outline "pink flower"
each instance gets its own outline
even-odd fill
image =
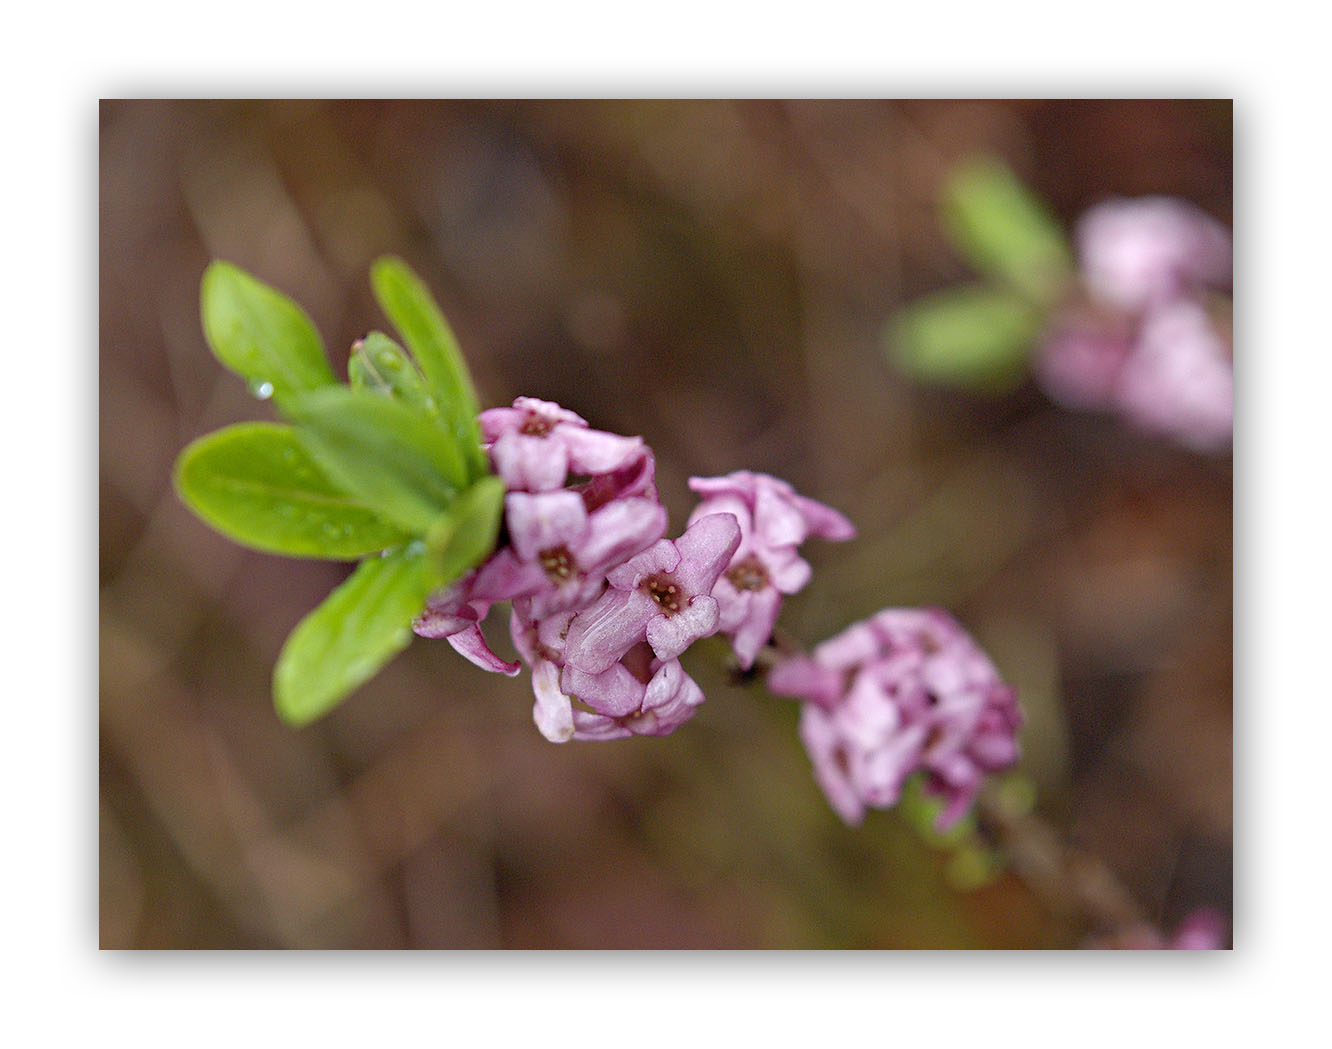
[[[1228,337],[1209,312],[1205,293],[1229,286],[1232,260],[1229,230],[1185,201],[1153,197],[1107,202],[1089,210],[1078,223],[1079,254],[1087,301],[1070,304],[1054,321],[1037,354],[1034,373],[1052,398],[1072,408],[1115,410],[1144,429],[1165,434],[1198,451],[1221,451],[1231,446],[1233,428],[1233,367]]]
[[[482,437],[496,471],[511,491],[545,492],[563,487],[570,472],[587,475],[609,474],[624,468],[647,453],[642,438],[621,436],[590,429],[584,419],[552,402],[520,396],[510,408],[489,409],[478,416]]]
[[[656,497],[654,457],[642,440],[590,430],[580,417],[551,402],[519,397],[512,408],[484,411],[478,419],[493,462],[510,491],[505,497],[505,526],[499,546],[482,565],[432,597],[412,627],[419,636],[447,639],[458,652],[484,670],[514,675],[522,664],[505,661],[491,650],[479,626],[494,603],[508,600],[522,606],[523,617],[533,619],[585,607],[600,597],[606,586],[605,573],[660,539],[666,528],[666,514]],[[577,486],[565,487],[571,469],[579,476]]]
[[[717,631],[718,607],[710,592],[740,541],[739,525],[732,514],[709,515],[694,522],[677,541],[663,539],[606,574],[610,589],[593,605],[579,614],[570,625],[566,655],[568,663],[589,674],[600,674],[619,661],[638,642],[646,640],[660,660],[674,659],[694,641]]]
[[[572,489],[537,494],[512,492],[505,499],[509,544],[496,552],[486,566],[475,590],[491,600],[526,598],[529,602],[527,611],[534,619],[560,611],[584,608],[600,597],[605,585],[605,572],[659,540],[666,529],[667,513],[655,500],[638,497],[612,499],[589,514],[581,495]]]
[[[1205,308],[1198,302],[1183,299],[1154,308],[1145,317],[1133,352],[1122,370],[1115,393],[1119,408],[1144,429],[1169,434],[1187,446],[1203,452],[1230,447],[1233,431],[1233,368],[1229,347],[1215,327]]]
[[[793,657],[775,667],[767,680],[773,693],[806,700],[800,723],[801,736],[813,763],[815,776],[835,810],[848,824],[859,825],[867,807],[886,808],[896,804],[908,776],[923,771],[926,790],[946,799],[939,821],[941,829],[954,824],[973,803],[984,775],[1012,764],[1018,756],[1016,736],[1020,721],[1014,689],[1004,684],[990,660],[950,616],[938,609],[889,609],[853,626],[815,648],[812,655]]]
[[[678,659],[657,659],[646,642],[637,643],[619,659],[600,673],[590,674],[564,661],[570,624],[578,617],[576,613],[557,614],[538,621],[525,620],[516,610],[511,619],[512,636],[524,659],[531,665],[535,701],[533,717],[541,733],[553,742],[611,740],[637,735],[666,735],[690,718],[705,699],[702,691],[684,671]]]
[[[1079,410],[1108,410],[1114,408],[1116,391],[1121,374],[1133,348],[1135,332],[1127,318],[1090,308],[1070,308],[1060,315],[1040,346],[1034,362],[1035,373],[1041,385],[1053,399],[1068,407]]]
[[[521,668],[521,663],[504,661],[491,650],[482,633],[479,623],[489,611],[490,602],[473,600],[471,589],[477,574],[474,570],[454,584],[430,596],[425,611],[413,622],[413,630],[418,636],[434,639],[445,638],[456,651],[483,670],[515,676]]]
[[[855,536],[855,527],[835,509],[797,494],[789,484],[775,477],[739,470],[721,478],[689,478],[689,486],[703,498],[690,516],[691,523],[713,513],[730,513],[738,519],[741,541],[711,592],[719,606],[719,630],[732,638],[732,645],[741,668],[748,669],[773,632],[784,595],[796,593],[809,581],[810,565],[796,554],[796,547],[810,536],[841,541]]]
[[[1088,210],[1077,223],[1076,235],[1081,273],[1094,299],[1127,312],[1137,312],[1206,287],[1224,288],[1229,286],[1232,265],[1231,238],[1228,229],[1200,209],[1181,200],[1162,197],[1110,200]]]

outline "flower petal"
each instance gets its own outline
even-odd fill
[[[716,632],[719,613],[717,602],[709,596],[698,596],[693,598],[687,607],[672,615],[656,615],[646,623],[645,637],[659,659],[668,660],[676,658],[696,640]]]
[[[727,512],[702,516],[693,523],[674,544],[680,555],[680,563],[673,571],[674,578],[688,594],[710,594],[718,578],[725,569],[740,542],[740,526],[735,516]]]
[[[638,711],[643,706],[645,690],[644,685],[634,677],[622,663],[617,663],[599,674],[590,674],[572,665],[566,665],[561,675],[560,682],[565,693],[580,700],[594,711],[612,717],[621,717]]]
[[[732,647],[741,668],[747,670],[752,666],[758,653],[771,636],[781,608],[782,596],[775,588],[768,587],[760,591],[751,592],[745,617],[733,632]]]
[[[600,574],[645,550],[661,539],[667,525],[667,513],[664,507],[646,498],[615,499],[587,516],[588,528],[578,547],[571,547],[581,569],[590,574]]]
[[[478,625],[474,623],[462,630],[451,634],[446,638],[453,648],[475,665],[486,671],[513,676],[517,675],[521,668],[521,662],[506,662],[491,650]]]
[[[578,613],[570,623],[565,650],[566,661],[591,674],[600,673],[619,661],[632,645],[643,639],[647,623],[660,612],[649,596],[639,589],[630,591],[610,589],[594,605]]]
[[[612,586],[625,591],[636,589],[644,577],[658,573],[670,573],[675,571],[681,562],[681,556],[676,544],[669,540],[663,539],[658,541],[620,566],[607,572],[607,580]]]
[[[641,437],[627,437],[593,429],[572,427],[560,427],[555,436],[566,446],[569,467],[579,474],[596,475],[610,473],[626,466],[643,453],[645,445]]]
[[[572,549],[587,538],[589,526],[588,516],[580,496],[576,492],[562,490],[542,493],[512,492],[505,497],[505,516],[511,543],[523,561],[535,561],[541,551],[563,545]]]
[[[555,743],[566,742],[574,736],[573,713],[570,699],[559,690],[559,670],[554,664],[543,660],[532,669],[532,681],[536,701],[533,711],[534,721],[544,737]]]

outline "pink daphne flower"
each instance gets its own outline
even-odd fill
[[[677,541],[663,539],[606,574],[610,587],[595,604],[581,612],[570,624],[566,652],[567,662],[587,674],[598,675],[615,665],[636,643],[646,640],[659,660],[672,660],[696,640],[717,632],[718,606],[710,592],[740,542],[740,529],[734,515],[722,513],[705,516],[695,521]]]
[[[419,636],[445,639],[472,663],[488,671],[515,675],[522,664],[506,661],[490,650],[479,624],[494,603],[507,600],[525,602],[525,614],[538,616],[584,607],[598,598],[606,587],[604,573],[662,537],[667,517],[657,498],[654,457],[642,440],[590,430],[580,417],[550,402],[518,397],[512,408],[487,410],[478,418],[494,467],[506,483],[504,540],[488,560],[462,579],[434,595],[412,627]],[[578,475],[576,487],[566,487],[571,469]]]
[[[601,672],[592,675],[567,663],[564,657],[571,625],[579,614],[568,612],[536,620],[524,619],[516,609],[510,622],[514,643],[531,667],[535,700],[533,716],[538,729],[551,742],[611,740],[637,735],[666,735],[692,717],[705,698],[699,686],[685,673],[678,659],[658,659],[646,642],[637,642],[618,660]]]
[[[1233,433],[1233,368],[1230,348],[1201,303],[1183,299],[1157,308],[1144,317],[1137,343],[1118,380],[1116,396],[1120,409],[1144,429],[1172,435],[1186,446],[1203,452],[1229,448]]]
[[[1077,233],[1084,298],[1070,303],[1055,317],[1033,364],[1040,383],[1054,400],[1076,409],[1114,410],[1144,429],[1169,436],[1199,452],[1224,452],[1233,442],[1233,366],[1227,322],[1218,291],[1230,287],[1232,258],[1230,231],[1187,202],[1159,197],[1129,200],[1112,200],[1090,209],[1078,223]]]
[[[629,467],[648,453],[642,438],[621,436],[591,429],[583,418],[555,403],[527,397],[515,399],[512,407],[486,410],[478,416],[482,439],[497,472],[511,491],[545,492],[563,488],[570,472],[585,475],[611,474]]]
[[[984,775],[1013,764],[1018,754],[1016,735],[1021,721],[1014,689],[1004,684],[988,657],[949,615],[939,609],[887,609],[815,647],[812,656],[796,656],[774,667],[767,682],[774,693],[806,700],[799,727],[817,779],[834,809],[851,826],[861,823],[867,807],[886,808],[897,804],[907,777],[923,771],[927,792],[944,797],[946,805],[938,820],[941,830],[955,823],[973,803]]]
[[[796,547],[810,537],[844,541],[855,536],[855,528],[842,514],[823,504],[799,495],[786,481],[758,473],[740,471],[718,478],[689,478],[689,486],[703,498],[690,516],[690,523],[717,512],[735,515],[740,527],[741,541],[711,592],[719,607],[719,631],[731,637],[736,657],[743,669],[749,669],[774,628],[784,595],[795,594],[807,584],[811,574],[810,565],[796,554]]]
[[[536,618],[562,611],[587,607],[602,594],[606,572],[661,539],[667,525],[666,511],[655,500],[641,497],[617,498],[588,513],[583,497],[574,490],[538,493],[511,492],[505,499],[509,544],[495,553],[478,575],[474,592],[489,600],[527,599],[529,615]]]
[[[1075,232],[1081,271],[1092,297],[1108,306],[1134,313],[1207,287],[1225,288],[1229,285],[1232,265],[1231,237],[1226,227],[1198,208],[1184,201],[1163,196],[1128,199],[1113,199],[1092,207],[1080,218]]]
[[[471,588],[478,572],[473,571],[452,585],[430,596],[425,609],[413,624],[413,630],[419,636],[432,639],[446,639],[456,651],[482,670],[514,676],[521,670],[521,663],[505,661],[491,650],[480,629],[480,621],[489,612],[490,602],[476,600],[472,595]]]

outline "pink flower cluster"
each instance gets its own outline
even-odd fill
[[[885,609],[815,647],[811,656],[795,656],[774,667],[767,682],[774,693],[804,700],[799,732],[813,763],[815,776],[834,809],[849,825],[859,825],[867,808],[889,808],[897,803],[907,778],[923,772],[925,790],[946,800],[938,822],[941,830],[955,823],[973,803],[984,775],[1011,765],[1018,756],[1017,733],[1021,721],[1014,688],[1004,684],[987,656],[950,616],[938,609]]]
[[[1204,212],[1184,202],[1166,197],[1106,201],[1086,212],[1077,225],[1076,240],[1085,298],[1062,311],[1045,337],[1036,361],[1036,376],[1051,397],[1072,408],[1117,411],[1147,430],[1166,434],[1197,450],[1214,451],[1230,447],[1233,430],[1233,363],[1228,323],[1219,324],[1208,305],[1208,294],[1230,289],[1232,255],[1230,231]]]
[[[583,418],[551,402],[519,397],[511,407],[484,411],[479,418],[483,443],[506,488],[504,524],[498,548],[482,565],[431,599],[413,627],[420,636],[448,639],[455,649],[484,670],[514,675],[522,666],[494,654],[480,628],[494,603],[511,601],[510,632],[519,656],[531,668],[537,728],[551,741],[602,740],[669,733],[692,716],[705,697],[678,658],[694,641],[720,631],[732,637],[739,661],[747,668],[771,633],[782,595],[796,592],[808,581],[809,567],[794,551],[806,537],[849,538],[855,531],[841,514],[800,496],[776,478],[747,473],[689,482],[705,496],[680,538],[666,540],[667,515],[657,496],[654,455],[641,439],[592,430]]]

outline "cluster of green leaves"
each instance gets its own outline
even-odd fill
[[[182,500],[206,523],[240,544],[274,554],[360,562],[350,576],[297,625],[282,649],[272,679],[278,715],[291,726],[305,725],[335,707],[410,643],[412,623],[431,592],[453,581],[488,556],[497,541],[505,486],[489,469],[478,431],[476,395],[455,336],[424,284],[400,259],[382,257],[371,267],[372,292],[408,348],[377,331],[353,345],[346,385],[335,378],[319,334],[304,310],[284,295],[227,262],[215,261],[202,276],[201,309],[204,334],[213,354],[260,398],[270,399],[286,423],[248,422],[230,426],[191,442],[175,463],[175,485]]]
[[[956,252],[987,280],[933,294],[904,308],[883,332],[886,348],[900,371],[920,381],[1002,394],[1020,384],[1027,372],[1029,357],[1050,310],[1065,293],[1073,277],[1072,255],[1066,237],[1050,211],[999,159],[977,157],[955,168],[947,179],[940,201],[941,226]]]

